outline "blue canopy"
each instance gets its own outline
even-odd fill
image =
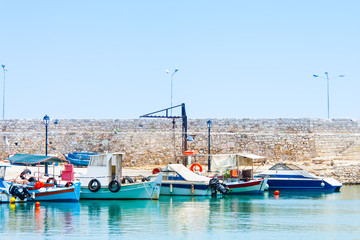
[[[67,160],[63,159],[53,156],[38,155],[26,154],[16,154],[10,158],[4,159],[10,161],[11,164],[18,164],[33,165],[48,162],[68,162]]]

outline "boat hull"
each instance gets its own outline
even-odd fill
[[[177,196],[207,196],[211,195],[211,191],[207,184],[205,183],[194,182],[182,181],[163,181],[161,186],[161,190],[160,195]]]
[[[36,201],[52,201],[71,202],[75,202],[79,201],[80,197],[80,192],[81,186],[80,182],[75,182],[72,186],[68,187],[50,188],[43,188],[36,190],[29,190],[30,194],[34,193],[35,197],[33,200]]]
[[[268,180],[269,190],[299,190],[320,191],[328,191],[333,192],[340,191],[340,189],[342,185],[340,184],[332,184],[327,181],[328,180],[318,179],[311,179],[301,178],[303,179],[295,178],[290,178],[286,179],[282,178],[269,178]]]
[[[227,193],[231,195],[240,194],[262,194],[267,186],[267,178],[264,179],[258,179],[252,180],[245,182],[225,182],[226,185],[229,189],[229,193]]]
[[[91,192],[87,186],[83,186],[81,189],[80,199],[97,199],[114,200],[141,199],[155,200],[159,199],[162,178],[161,173],[155,180],[147,182],[135,183],[126,184],[122,185],[118,192],[111,192],[107,186],[102,187],[96,192]]]

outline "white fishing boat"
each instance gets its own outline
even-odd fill
[[[199,175],[190,170],[182,164],[168,164],[162,171],[163,177],[160,194],[162,195],[181,196],[208,196],[217,193],[227,193],[227,190],[223,185],[211,184],[215,181],[211,178]]]
[[[251,154],[221,154],[219,155],[212,155],[211,164],[211,170],[217,170],[223,173],[221,177],[222,177],[223,182],[229,189],[228,194],[262,194],[267,187],[267,178],[254,178],[253,171],[255,161],[261,161],[266,158]]]
[[[91,156],[89,166],[88,164],[87,172],[79,177],[81,182],[81,193],[80,198],[83,199],[149,199],[154,200],[159,199],[162,180],[162,176],[161,172],[156,178],[141,177],[137,179],[123,176],[122,171],[122,164],[124,153],[110,153],[108,154],[102,154]]]

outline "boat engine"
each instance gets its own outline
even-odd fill
[[[216,195],[217,191],[223,194],[227,194],[229,191],[229,189],[225,184],[221,183],[220,182],[218,178],[216,177],[212,178],[209,182],[209,185],[213,193]]]
[[[14,197],[18,197],[19,199],[23,200],[28,197],[31,197],[31,195],[27,189],[27,188],[21,186],[11,185],[9,189],[9,193]]]

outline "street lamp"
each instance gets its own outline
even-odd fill
[[[47,157],[48,153],[48,126],[50,122],[50,119],[48,115],[45,115],[43,119],[43,120],[45,127],[46,131],[46,135],[45,140],[46,138],[45,145],[45,152]],[[46,161],[45,166],[45,176],[48,176],[48,164]]]
[[[4,113],[5,99],[5,72],[8,70],[6,69],[4,64],[2,64],[1,67],[3,68],[4,74],[3,89],[3,120],[4,118]]]
[[[327,79],[327,105],[328,119],[330,118],[329,103],[329,79],[331,79],[341,77],[345,77],[345,75],[340,75],[333,77],[329,78],[328,73],[329,72],[325,72],[326,78],[318,75],[313,75],[313,77],[318,78],[322,78]]]
[[[208,172],[212,171],[211,170],[211,164],[210,149],[210,131],[212,123],[212,121],[210,120],[207,121],[208,131]]]
[[[173,77],[175,73],[179,71],[178,67],[177,69],[176,67],[174,71],[171,75],[170,74],[169,70],[165,70],[165,71],[170,77],[171,83],[171,116],[172,114],[172,106],[173,90]]]

